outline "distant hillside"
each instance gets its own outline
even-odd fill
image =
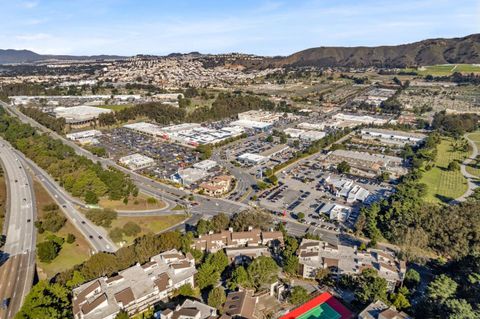
[[[27,50],[14,50],[10,49],[4,50],[0,49],[0,64],[20,63],[27,62],[31,62],[41,60],[42,56],[34,52]]]
[[[4,50],[0,49],[0,64],[8,64],[27,63],[38,62],[48,60],[80,60],[93,59],[97,60],[116,59],[121,59],[126,58],[122,56],[108,55],[86,56],[55,55],[41,55],[29,50],[18,50],[8,49]]]
[[[444,39],[442,38],[425,40],[409,44],[393,46],[365,47],[323,47],[313,48],[301,51],[284,58],[276,58],[264,61],[273,66],[313,66],[326,67],[333,66],[356,67],[367,67],[371,66],[386,67],[401,67],[444,64],[465,63],[469,64],[480,63],[480,34],[474,34],[462,38]]]

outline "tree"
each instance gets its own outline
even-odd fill
[[[50,284],[46,281],[41,281],[34,286],[26,297],[22,307],[15,317],[17,319],[60,319],[73,317],[72,311],[71,300],[68,289],[58,284]]]
[[[364,269],[360,275],[357,279],[356,287],[354,292],[356,300],[363,304],[367,304],[379,299],[386,302],[387,300],[387,283],[385,279],[378,276],[377,272],[372,269]]]
[[[74,243],[76,239],[75,235],[74,235],[70,233],[68,233],[67,237],[66,242],[70,244]]]
[[[286,257],[283,268],[285,272],[291,275],[296,275],[298,274],[299,266],[299,260],[297,256],[293,255],[288,255],[290,256]]]
[[[220,274],[216,268],[215,266],[210,263],[204,262],[200,267],[195,277],[195,281],[198,287],[202,290],[208,287],[213,286],[217,283],[220,278]]]
[[[200,219],[197,224],[196,226],[196,230],[198,234],[199,235],[203,235],[207,233],[211,230],[211,225],[210,221],[204,219]]]
[[[341,161],[337,166],[337,171],[342,174],[349,173],[351,168],[349,164],[345,161]]]
[[[419,273],[415,270],[411,268],[409,269],[408,269],[405,275],[404,281],[405,285],[409,287],[409,288],[413,288],[417,286],[420,282],[421,278]]]
[[[305,214],[303,212],[299,212],[298,214],[297,212],[297,218],[300,220],[305,218]]]
[[[60,250],[60,246],[56,243],[53,241],[48,240],[37,244],[37,254],[40,260],[40,261],[48,263],[50,262],[57,257]]]
[[[115,317],[115,319],[128,319],[130,318],[128,314],[129,313],[125,311],[126,310],[123,310],[123,309],[119,311]]]
[[[129,221],[123,227],[123,233],[127,236],[134,236],[138,235],[141,231],[141,227],[137,224],[135,222]]]
[[[458,285],[455,281],[446,275],[442,274],[437,277],[428,285],[427,290],[427,296],[431,299],[437,302],[443,303],[449,298],[453,296],[456,292]]]
[[[393,294],[392,299],[392,305],[396,307],[396,309],[401,310],[403,310],[408,308],[411,306],[409,301],[408,300],[405,295],[399,292],[400,293]]]
[[[238,266],[238,267],[234,269],[230,278],[228,282],[228,287],[230,290],[234,290],[240,286],[243,287],[248,287],[250,286],[250,282],[247,271],[246,270],[243,266]]]
[[[108,228],[111,226],[111,222],[117,218],[117,212],[111,209],[91,209],[86,213],[86,217],[94,223],[99,226],[105,227]]]
[[[109,237],[115,242],[121,242],[123,239],[123,231],[121,228],[117,227],[116,227],[109,231]]]
[[[265,229],[269,229],[272,225],[272,220],[271,216],[266,214],[261,211],[251,210],[253,211],[244,211],[235,214],[232,218],[230,222],[230,226],[236,231],[245,231],[250,227],[257,228],[265,230]]]
[[[288,299],[291,304],[295,305],[299,305],[305,303],[309,298],[309,294],[308,292],[304,287],[300,286],[294,286],[290,291]]]
[[[230,218],[224,213],[220,213],[216,215],[211,219],[211,229],[216,232],[220,232],[228,227],[230,220]]]
[[[199,293],[199,291],[194,288],[193,288],[191,284],[184,284],[176,290],[174,294],[177,296],[190,297],[194,298],[198,297]]]
[[[274,142],[272,141],[274,140],[272,135],[270,135],[266,138],[266,142],[270,143]]]
[[[87,190],[85,193],[85,201],[87,204],[91,204],[93,205],[97,204],[99,200],[97,194],[94,192],[90,190]]]
[[[260,288],[262,286],[266,284],[270,284],[276,281],[278,277],[278,267],[274,260],[269,257],[261,256],[255,259],[254,259],[252,263],[248,266],[247,271],[251,282],[256,288]]]
[[[222,305],[225,303],[226,299],[226,295],[224,289],[220,286],[213,288],[208,295],[208,305],[217,309],[220,310],[222,309]]]
[[[209,254],[206,259],[205,262],[211,264],[216,270],[219,274],[221,274],[229,264],[228,258],[223,250],[219,250],[219,251],[213,254]]]
[[[451,161],[448,165],[448,170],[451,171],[455,171],[459,169],[460,167],[457,161],[455,160]]]
[[[480,318],[480,314],[472,309],[472,307],[466,300],[462,299],[448,299],[445,303],[449,319],[476,319]]]

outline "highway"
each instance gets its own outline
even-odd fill
[[[29,175],[25,170],[25,166],[23,160],[19,158],[9,144],[0,138],[0,158],[6,179],[8,196],[7,201],[7,211],[4,229],[6,229],[6,242],[3,250],[4,254],[0,258],[3,264],[0,267],[0,303],[7,299],[8,305],[6,309],[0,309],[0,318],[13,318],[16,313],[20,308],[26,295],[30,291],[33,281],[35,268],[36,231],[34,224],[36,217],[35,196],[31,179]]]
[[[0,103],[9,113],[18,118],[23,122],[27,123],[45,133],[47,133],[54,138],[61,140],[64,144],[73,148],[78,155],[82,155],[95,162],[99,162],[105,167],[113,167],[129,175],[141,192],[160,199],[166,199],[187,206],[189,202],[181,198],[191,195],[191,192],[179,189],[169,185],[158,182],[149,178],[127,169],[119,165],[114,161],[110,159],[98,157],[81,147],[75,143],[52,131],[22,113],[13,106],[0,101]],[[249,208],[247,204],[237,202],[226,199],[214,199],[198,194],[193,196],[198,205],[193,210],[199,212],[203,211],[213,213],[224,212],[228,214],[232,214]]]
[[[68,219],[83,235],[90,245],[94,253],[102,251],[107,252],[114,252],[118,249],[115,244],[111,241],[103,228],[95,225],[79,211],[75,207],[76,200],[71,197],[66,191],[51,178],[49,174],[39,167],[32,161],[24,156],[21,152],[15,151],[18,157],[23,159],[33,174],[39,181],[55,201],[62,210]]]

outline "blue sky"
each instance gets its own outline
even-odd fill
[[[44,54],[118,54],[125,55],[199,51],[203,53],[241,52],[265,55],[285,55],[307,48],[321,46],[332,46],[385,45],[406,43],[434,37],[457,37],[480,32],[480,0],[426,0],[422,1],[404,0],[389,1],[367,0],[346,0],[342,1],[312,0],[284,1],[278,0],[189,0],[142,0],[0,0],[2,15],[0,22],[0,48],[30,49]]]

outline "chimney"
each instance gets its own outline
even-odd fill
[[[252,226],[248,226],[248,231],[252,231],[253,229],[253,227]]]
[[[233,233],[233,229],[234,228],[230,227],[228,229],[229,232]]]

